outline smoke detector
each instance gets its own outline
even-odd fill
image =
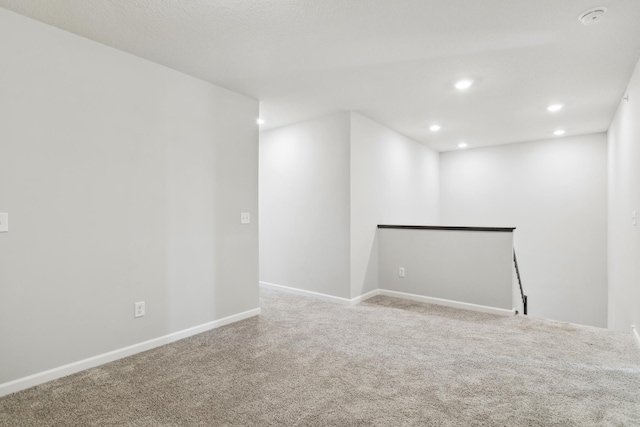
[[[595,23],[599,22],[607,11],[607,8],[603,7],[598,7],[586,11],[578,17],[579,21],[586,26],[595,24]]]

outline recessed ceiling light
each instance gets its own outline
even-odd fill
[[[437,124],[433,124],[435,125],[431,125],[429,128],[432,132],[436,132],[440,130],[441,128],[441,126]]]
[[[557,136],[560,136],[564,134],[565,132],[565,130],[559,129],[553,132],[553,134]]]
[[[467,147],[468,145],[469,144],[462,142],[464,143],[459,143],[458,146],[459,148],[463,149]]]
[[[266,122],[263,119],[259,118],[257,120],[257,124],[260,125],[264,124]]]
[[[552,104],[547,107],[547,110],[550,112],[556,112],[562,109],[563,107],[563,105],[561,104]]]
[[[473,80],[469,79],[464,79],[457,82],[456,81],[455,88],[459,90],[463,90],[467,89],[473,84]]]

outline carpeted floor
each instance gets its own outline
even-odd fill
[[[502,317],[378,296],[352,308],[269,290],[261,290],[262,315],[18,393],[0,399],[0,426],[99,425],[158,426],[263,426],[577,426],[640,426],[640,352],[628,334],[525,317]]]

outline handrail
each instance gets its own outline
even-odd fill
[[[515,227],[480,227],[458,226],[441,226],[407,225],[385,225],[379,224],[377,227],[380,229],[407,229],[428,230],[471,231],[479,231],[502,232],[513,232],[515,229]]]
[[[523,315],[527,315],[528,311],[527,306],[527,295],[524,294],[522,284],[521,278],[518,265],[515,249],[514,248],[513,254],[513,258],[514,262],[519,286],[522,300],[523,304]]]

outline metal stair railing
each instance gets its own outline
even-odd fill
[[[526,315],[528,314],[528,305],[527,307],[528,300],[527,295],[524,294],[519,268],[516,255],[515,249],[514,248],[513,254],[513,258],[515,266],[520,292],[523,304],[523,314]]]

